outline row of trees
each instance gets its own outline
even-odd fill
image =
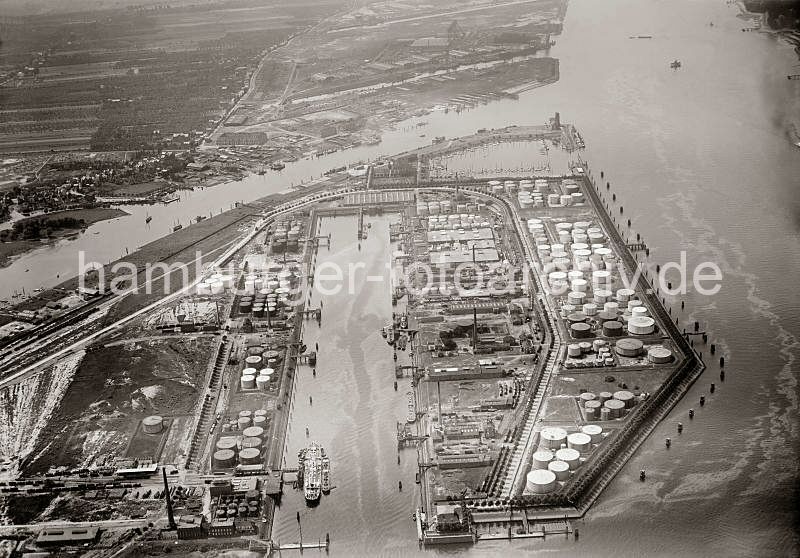
[[[17,240],[30,240],[49,237],[56,231],[68,229],[77,229],[85,227],[85,220],[68,217],[50,219],[46,218],[40,218],[26,219],[15,223],[11,229],[0,231],[0,241],[7,242]]]

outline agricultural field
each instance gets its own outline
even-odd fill
[[[54,150],[134,150],[161,147],[186,148],[196,144],[230,108],[248,87],[250,76],[264,53],[337,9],[340,1],[320,0],[307,3],[262,2],[253,0],[196,4],[182,2],[75,13],[49,13],[11,18],[5,22],[0,64],[0,152],[29,153]]]

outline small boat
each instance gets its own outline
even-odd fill
[[[326,494],[330,493],[331,489],[331,474],[330,461],[328,457],[324,456],[322,459],[322,466],[321,489],[322,493]]]
[[[147,215],[146,220],[145,219],[146,224],[150,223],[152,220],[152,216]]]
[[[178,224],[174,225],[172,230],[174,231],[172,232],[177,232],[177,231],[182,229],[183,228],[181,224],[179,222]]]
[[[677,59],[670,63],[670,67],[673,69],[677,69],[681,67],[681,62]]]
[[[195,219],[198,223],[206,219],[206,217],[201,215],[197,215]]]
[[[285,164],[279,161],[275,161],[277,162],[273,162],[270,166],[271,169],[277,171],[283,170],[285,168]]]

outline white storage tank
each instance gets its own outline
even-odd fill
[[[563,461],[557,460],[549,463],[548,466],[548,470],[554,473],[558,481],[564,481],[568,479],[570,475],[570,469],[568,464]]]
[[[619,303],[627,304],[628,301],[635,295],[635,291],[631,289],[622,288],[617,290],[616,294],[616,298]]]
[[[552,452],[548,450],[540,450],[533,453],[532,458],[532,467],[535,469],[546,469],[549,463],[554,457]]]
[[[142,428],[145,433],[150,434],[155,434],[161,432],[163,428],[163,417],[156,415],[145,417],[142,421]]]
[[[602,429],[599,425],[593,424],[582,426],[581,431],[590,437],[592,443],[596,444],[602,441]]]
[[[653,334],[655,327],[655,322],[652,318],[645,316],[638,316],[640,317],[633,316],[628,322],[628,329],[629,333],[637,335],[642,335]]]
[[[569,345],[568,346],[568,356],[573,358],[580,357],[582,353],[581,350],[580,345],[576,344],[571,344]]]
[[[537,494],[544,494],[552,492],[557,486],[555,473],[549,470],[543,469],[537,469],[528,473],[526,487],[528,491]]]
[[[259,438],[263,440],[265,430],[259,426],[251,426],[243,430],[243,436],[248,437],[252,437]]]
[[[256,387],[255,382],[255,376],[251,375],[243,375],[241,379],[241,385],[242,389],[253,389]]]
[[[663,364],[668,363],[672,361],[672,352],[668,349],[664,347],[653,347],[648,350],[648,359],[651,363],[656,364]]]
[[[576,432],[568,435],[567,440],[568,447],[583,453],[587,452],[590,448],[591,440],[590,436],[582,432]]]
[[[544,445],[549,448],[554,449],[560,448],[562,443],[565,443],[567,436],[567,432],[563,428],[557,427],[547,427],[541,430],[540,435]]]
[[[239,455],[240,461],[243,465],[257,465],[261,463],[261,451],[257,448],[252,447],[250,448],[244,448]]]
[[[260,375],[255,378],[256,388],[262,391],[267,391],[270,381],[270,376],[265,376]]]
[[[580,454],[577,450],[569,448],[564,448],[556,451],[555,454],[555,458],[562,461],[566,462],[573,471],[577,468],[580,463]]]
[[[634,317],[646,317],[648,314],[647,308],[643,306],[637,306],[631,309],[631,315]]]

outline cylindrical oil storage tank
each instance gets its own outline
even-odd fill
[[[609,400],[613,398],[613,394],[611,392],[603,391],[598,394],[598,398],[601,403],[604,403]]]
[[[576,306],[581,306],[584,304],[586,297],[586,293],[579,291],[570,291],[568,294],[568,302]]]
[[[591,337],[591,326],[586,323],[581,322],[579,323],[575,323],[570,326],[570,330],[573,337],[579,339]]]
[[[248,410],[243,410],[239,412],[238,416],[240,417],[244,417],[251,418],[253,415],[252,411]]]
[[[260,365],[262,361],[262,357],[257,355],[251,355],[247,357],[246,357],[245,361],[248,366],[248,367],[255,368]]]
[[[568,479],[570,475],[570,469],[568,464],[563,461],[558,460],[552,461],[548,464],[548,470],[554,473],[558,481],[564,481]]]
[[[653,334],[655,327],[655,322],[652,318],[644,316],[639,317],[631,317],[628,323],[628,329],[629,333],[637,335],[644,335]]]
[[[600,420],[602,421],[606,421],[611,420],[611,410],[605,407],[602,407],[600,411]]]
[[[253,412],[253,416],[266,416],[268,415],[268,411],[265,409],[258,409]]]
[[[664,347],[653,347],[648,350],[648,359],[650,363],[657,364],[663,364],[668,363],[672,361],[672,352],[668,349]]]
[[[545,469],[539,469],[528,472],[526,486],[527,491],[536,494],[544,494],[552,492],[557,487],[556,476],[552,471]]]
[[[218,450],[213,454],[212,463],[213,468],[233,468],[236,464],[236,454],[231,450]]]
[[[249,448],[256,448],[260,449],[262,445],[262,439],[255,437],[243,437],[241,441],[241,445],[242,449]]]
[[[610,413],[610,417],[613,419],[619,418],[623,416],[625,407],[625,403],[616,399],[610,399],[604,403],[604,408],[608,409]]]
[[[587,452],[590,448],[591,440],[590,436],[586,434],[581,432],[576,432],[568,435],[567,442],[569,448],[576,450],[582,453]]]
[[[559,195],[555,193],[548,194],[547,201],[547,202],[549,206],[558,206],[559,204]]]
[[[610,290],[602,289],[595,289],[593,299],[595,303],[600,304],[605,304],[611,298],[612,294]]]
[[[585,420],[588,421],[594,421],[599,419],[599,417],[597,413],[597,409],[600,408],[588,408],[588,406],[585,410]],[[598,403],[600,402],[595,402]]]
[[[532,458],[532,469],[546,469],[549,463],[554,457],[552,452],[548,450],[540,450],[533,453]]]
[[[592,303],[585,303],[582,308],[584,313],[588,316],[594,316],[597,314],[597,310],[598,308],[596,304]]]
[[[574,358],[580,357],[582,353],[581,350],[580,345],[576,344],[569,344],[568,347],[568,356]]]
[[[613,398],[619,401],[623,402],[626,409],[632,408],[635,404],[635,397],[632,392],[625,390],[621,390],[614,393]]]
[[[632,311],[635,307],[643,305],[641,301],[637,299],[630,299],[627,303],[627,310]]]
[[[595,400],[586,401],[584,405],[587,412],[592,411],[596,413],[599,419],[599,413],[603,403],[598,399],[593,399]]]
[[[262,391],[267,390],[270,382],[270,377],[268,376],[260,375],[255,378],[256,388]]]
[[[624,288],[622,288],[617,290],[616,295],[617,302],[626,304],[635,294],[635,290]]]
[[[236,438],[231,436],[226,436],[228,437],[223,437],[218,440],[215,446],[217,451],[224,450],[238,451],[237,443]]]
[[[579,342],[580,350],[581,348],[581,353],[585,354],[591,352],[592,348],[592,343],[588,342],[589,341]]]
[[[608,285],[611,281],[611,276],[610,272],[604,269],[600,269],[592,272],[592,283],[599,285]]]
[[[244,368],[242,372],[242,376],[256,376],[257,374],[257,368],[248,367]]]
[[[619,309],[619,306],[617,302],[609,301],[604,303],[604,312],[612,313],[612,314],[616,315]]]
[[[596,395],[594,393],[590,392],[583,392],[585,393],[581,393],[579,397],[581,406],[585,406],[587,402],[592,401],[596,399]]]
[[[255,389],[256,387],[255,376],[251,375],[243,375],[241,378],[241,388],[246,390],[249,389]]]
[[[267,426],[267,417],[262,415],[257,415],[253,417],[252,422],[253,426],[264,428]]]
[[[646,307],[644,306],[636,306],[631,309],[631,316],[634,317],[645,317],[648,315],[648,311]]]
[[[614,337],[621,336],[623,333],[623,326],[621,322],[614,320],[603,322],[603,336]]]
[[[243,314],[247,314],[251,312],[252,308],[252,302],[249,302],[241,301],[239,305],[239,312]]]
[[[237,420],[237,425],[239,430],[243,430],[252,425],[252,419],[249,417],[239,417]]]
[[[596,444],[602,442],[602,428],[598,425],[586,425],[581,428],[582,432],[590,437],[591,443]]]
[[[555,458],[562,461],[566,462],[569,466],[571,470],[575,470],[580,463],[580,454],[577,450],[569,448],[563,448],[555,452]]]
[[[636,339],[624,338],[626,339],[621,339],[616,343],[615,348],[616,353],[622,356],[633,358],[639,356],[643,350],[643,344],[640,340]]]
[[[567,432],[563,428],[557,427],[547,427],[541,430],[540,436],[545,446],[551,449],[556,449],[560,448],[562,443],[565,443],[567,436]]]
[[[606,341],[601,339],[596,339],[598,340],[593,341],[593,349],[595,352],[599,352],[602,348],[606,346]]]
[[[258,438],[263,440],[264,436],[264,429],[259,426],[253,426],[246,428],[243,432],[243,436],[248,437],[253,437]]]
[[[256,465],[261,463],[261,453],[259,449],[254,447],[247,448],[243,448],[239,456],[240,462],[244,465]]]
[[[163,428],[163,418],[158,415],[155,415],[146,417],[142,420],[142,428],[145,433],[150,434],[155,434],[161,432]]]

